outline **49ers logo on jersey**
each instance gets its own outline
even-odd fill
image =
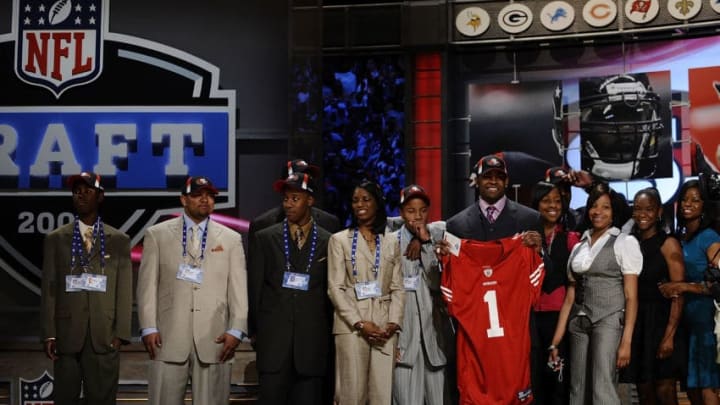
[[[19,33],[16,43],[15,71],[20,79],[30,84],[47,88],[58,98],[67,89],[74,86],[87,83],[98,77],[102,70],[103,42],[103,24],[107,23],[103,1],[99,0],[21,0],[16,3],[13,22],[16,26],[15,32]]]

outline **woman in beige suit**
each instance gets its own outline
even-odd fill
[[[385,237],[386,216],[381,189],[376,183],[366,181],[355,187],[352,198],[353,223],[351,227],[332,235],[328,249],[328,292],[335,309],[333,330],[336,348],[336,373],[335,400],[338,405],[355,404],[391,404],[393,366],[396,335],[402,322],[404,295],[398,243],[396,239]]]

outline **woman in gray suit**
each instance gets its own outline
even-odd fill
[[[352,200],[353,223],[351,227],[332,235],[328,247],[328,292],[335,309],[333,331],[336,349],[336,367],[335,402],[341,404],[390,404],[391,396],[394,354],[397,333],[401,324],[404,306],[404,293],[399,251],[397,240],[385,236],[386,215],[381,189],[375,182],[364,181],[354,189]]]
[[[589,405],[620,404],[620,399],[617,390],[617,369],[626,367],[630,360],[632,337],[637,314],[638,301],[637,294],[638,276],[641,272],[643,260],[638,241],[634,236],[620,233],[619,227],[624,222],[625,202],[604,182],[593,187],[589,194],[585,219],[589,227],[571,253],[568,262],[568,272],[569,284],[552,343],[548,349],[550,364],[558,364],[559,359],[557,346],[568,328],[570,347],[570,405]]]

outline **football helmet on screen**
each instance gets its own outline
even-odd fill
[[[660,97],[653,91],[646,74],[624,74],[601,79],[587,79],[580,82],[581,137],[583,164],[584,168],[600,178],[622,180],[651,177],[656,171],[658,153],[658,142],[664,127],[660,115]]]

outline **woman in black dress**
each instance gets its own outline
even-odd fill
[[[631,360],[629,366],[621,373],[621,382],[636,383],[640,404],[677,404],[676,383],[680,376],[684,357],[681,342],[676,337],[682,310],[682,295],[669,299],[663,297],[658,288],[658,284],[670,281],[682,281],[684,277],[683,253],[679,241],[666,233],[662,213],[662,205],[659,193],[656,188],[646,188],[638,192],[634,198],[633,211],[633,235],[639,240],[643,258],[643,268],[638,280],[638,313],[632,340]]]

